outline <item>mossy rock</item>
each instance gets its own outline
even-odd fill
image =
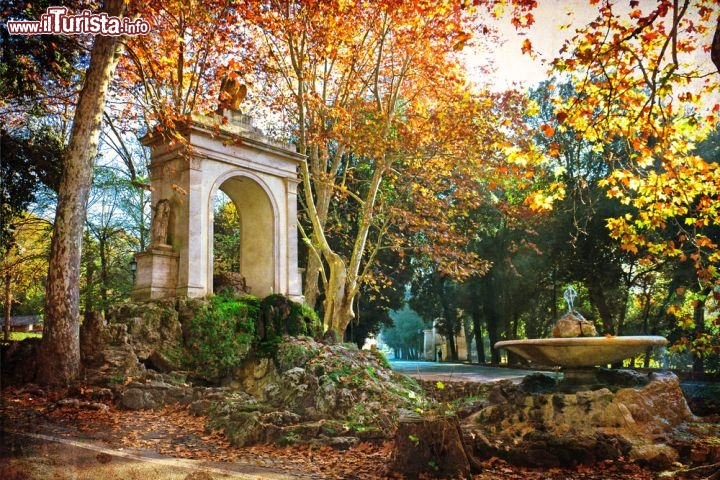
[[[316,313],[306,305],[295,302],[282,295],[274,294],[263,299],[260,305],[260,313],[256,329],[259,342],[275,342],[284,335],[295,336],[306,336],[316,338],[322,333],[322,325]]]
[[[284,372],[296,367],[305,367],[309,360],[317,356],[320,352],[319,348],[307,342],[303,342],[301,337],[300,341],[292,342],[279,342],[275,356],[280,373]]]

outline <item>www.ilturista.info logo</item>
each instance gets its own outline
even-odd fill
[[[140,18],[132,19],[125,17],[121,18],[110,16],[106,13],[95,14],[85,9],[79,14],[69,16],[67,7],[48,7],[45,13],[41,15],[40,20],[28,21],[7,20],[8,34],[15,35],[60,34],[73,35],[77,34],[106,35],[110,36],[147,34],[150,30],[150,23]]]

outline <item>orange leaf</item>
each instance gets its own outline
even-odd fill
[[[548,137],[552,137],[554,135],[555,131],[553,127],[547,124],[543,124],[540,128],[544,134]]]
[[[532,44],[530,40],[529,39],[525,39],[522,44],[521,51],[523,54],[527,54],[532,52]]]

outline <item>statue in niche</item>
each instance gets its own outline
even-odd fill
[[[155,248],[160,247],[168,247],[168,227],[170,211],[170,203],[168,199],[160,199],[157,203],[154,209],[154,213],[151,228],[152,239],[151,243],[151,247]]]
[[[247,97],[247,85],[240,82],[240,72],[235,71],[229,73],[223,77],[220,88],[219,101],[217,113],[221,115],[224,110],[238,111],[241,103]]]

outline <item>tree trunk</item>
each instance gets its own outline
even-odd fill
[[[359,292],[361,261],[365,256],[368,234],[373,222],[374,208],[377,196],[386,168],[383,160],[376,168],[369,186],[362,209],[362,214],[357,233],[349,260],[345,261],[342,257],[332,250],[328,244],[323,248],[325,259],[328,263],[331,278],[326,293],[326,299],[325,324],[335,330],[335,334],[338,339],[343,339],[346,328],[355,317],[353,309],[353,302]],[[332,306],[332,310],[328,310],[327,306]]]
[[[451,335],[446,338],[448,338],[447,342],[450,356],[450,360],[458,362],[458,355],[457,348],[454,335]]]
[[[305,271],[303,294],[305,303],[311,308],[315,310],[319,293],[319,273],[322,266],[321,262],[318,256],[312,251],[313,247],[308,245],[307,247],[308,251],[307,267]]]
[[[693,313],[693,319],[695,326],[694,330],[695,338],[701,338],[705,332],[705,316],[706,296],[711,290],[706,289],[701,292],[702,301],[696,300]],[[693,373],[697,373],[701,374],[704,373],[704,360],[701,354],[697,351],[693,351],[693,364],[692,369]]]
[[[500,360],[501,358],[499,350],[495,348],[495,345],[500,339],[498,335],[498,322],[497,317],[493,317],[489,315],[486,318],[488,334],[490,344],[491,360],[491,364],[496,365],[500,364]]]
[[[605,293],[602,288],[591,283],[592,284],[588,284],[588,291],[591,301],[598,311],[604,331],[601,333],[616,335],[616,330],[614,324],[613,317],[606,298]]]
[[[643,334],[646,335],[650,334],[649,329],[649,318],[651,302],[651,290],[649,286],[646,286],[641,296],[644,300],[643,311]],[[650,356],[653,348],[648,348],[645,353],[644,364],[643,363],[644,368],[650,368]]]
[[[435,275],[436,288],[440,295],[440,301],[442,309],[445,326],[445,330],[449,352],[448,351],[449,360],[458,361],[458,354],[455,339],[455,334],[458,330],[456,322],[456,315],[449,300],[450,294],[446,291],[447,283],[447,277],[436,272],[432,275]]]
[[[64,160],[65,168],[61,179],[52,238],[47,285],[43,336],[38,354],[37,382],[44,385],[57,386],[66,386],[76,379],[80,366],[79,335],[79,284],[82,240],[94,160],[97,154],[99,137],[106,94],[121,52],[121,37],[96,36],[92,47],[89,65],[74,117],[70,139]],[[107,0],[105,11],[112,16],[119,16],[126,10],[123,0]]]
[[[313,251],[324,239],[311,232],[309,240],[313,245],[306,245],[308,252],[308,260],[304,282],[303,294],[306,302],[311,308],[315,308],[320,292],[320,272],[323,267],[322,261],[317,251]],[[312,222],[314,232],[319,229],[324,232],[326,224],[331,200],[333,192],[331,186],[320,182],[315,182],[314,189],[316,195],[314,200],[311,195],[305,195],[306,201],[314,201],[314,209],[310,208],[309,215],[314,211],[317,223]],[[327,163],[327,156],[321,163],[319,148],[315,145],[309,149],[310,163],[316,167],[311,170],[313,179],[321,174],[318,165]],[[301,170],[302,175],[311,175],[310,171]],[[303,188],[309,188],[310,183],[303,183]],[[307,148],[301,148],[301,153],[309,150]]]
[[[347,298],[346,289],[347,270],[346,265],[342,258],[336,252],[330,252],[327,259],[329,266],[329,272],[330,276],[325,294],[324,311],[324,323],[327,327],[327,334],[332,335],[336,341],[341,341],[344,337],[344,333],[347,326],[352,318],[352,309],[348,306],[347,302],[352,300]]]
[[[479,302],[474,302],[471,313],[473,324],[474,336],[476,345],[476,349],[478,357],[478,363],[483,364],[486,362],[485,355],[483,339],[482,334],[482,329],[481,314],[480,309]]]
[[[5,301],[5,309],[4,316],[5,320],[4,329],[4,341],[8,342],[10,338],[11,327],[10,323],[11,315],[11,303],[12,299],[11,290],[12,277],[10,273],[7,273],[4,278],[5,288],[5,293],[4,297]]]
[[[85,302],[84,309],[85,313],[93,311],[95,307],[93,301],[93,291],[92,286],[94,283],[94,275],[95,269],[93,261],[89,261],[88,266],[86,270],[86,283]]]
[[[485,309],[485,324],[487,325],[488,339],[490,342],[490,363],[497,366],[500,362],[500,351],[494,345],[501,340],[498,334],[500,317],[497,312],[497,308],[495,304],[496,300],[491,296],[489,296],[489,301],[487,305],[491,307]]]
[[[104,316],[107,318],[108,299],[109,277],[107,255],[107,240],[105,236],[106,231],[102,231],[102,235],[100,235],[98,247],[99,247],[100,267],[100,281],[101,309]]]

